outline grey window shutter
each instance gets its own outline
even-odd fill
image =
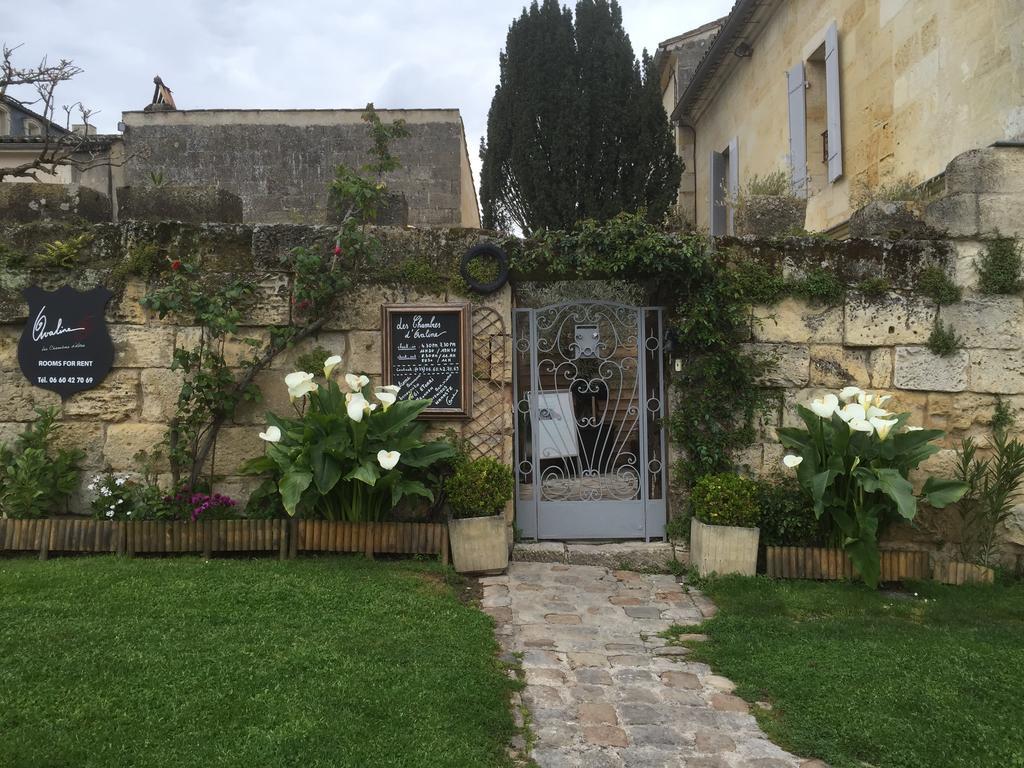
[[[730,140],[728,148],[727,177],[728,200],[727,207],[727,231],[730,235],[735,233],[734,221],[735,211],[735,206],[739,193],[739,173],[738,140],[735,136]]]
[[[828,156],[828,181],[833,182],[843,175],[842,156],[842,147],[840,83],[838,37],[836,25],[834,21],[827,28],[825,40],[825,52],[827,124]]]
[[[721,153],[711,151],[710,156],[710,167],[709,210],[710,232],[711,236],[718,236],[725,235],[727,223],[725,201],[725,156]]]
[[[807,191],[806,126],[805,81],[803,62],[799,62],[787,72],[789,129],[790,133],[790,159],[792,183],[794,194],[805,198]]]

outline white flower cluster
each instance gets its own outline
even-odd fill
[[[865,391],[855,386],[847,386],[835,394],[830,393],[810,403],[809,408],[815,415],[824,420],[831,420],[834,414],[839,416],[848,425],[851,430],[876,435],[881,442],[887,439],[898,422],[895,415],[882,407],[892,396]],[[796,468],[803,461],[803,457],[794,455],[785,455],[782,460],[785,467]],[[906,426],[907,431],[919,431],[922,427]]]
[[[117,496],[117,491],[128,483],[128,477],[123,475],[98,475],[94,476],[92,480],[87,486],[88,490],[109,501],[106,505],[104,513],[107,518],[113,518],[125,501],[123,497]],[[130,509],[125,515],[131,516]]]

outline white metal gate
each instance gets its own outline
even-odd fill
[[[664,420],[663,332],[662,309],[600,301],[575,301],[533,309],[517,309],[514,314],[516,452],[517,487],[516,522],[523,536],[535,539],[649,539],[664,537],[666,517],[666,474]]]

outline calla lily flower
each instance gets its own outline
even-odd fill
[[[370,410],[368,402],[360,392],[346,394],[346,408],[349,418],[356,422],[360,422],[365,414]]]
[[[789,468],[795,468],[801,464],[803,460],[802,456],[791,455],[787,455],[783,457],[782,461],[785,466]]]
[[[342,361],[341,355],[333,355],[324,360],[324,377],[329,379],[333,371]]]
[[[890,412],[874,405],[870,405],[866,411],[866,417],[869,421],[874,418],[883,418],[891,415]]]
[[[384,411],[386,412],[390,406],[394,404],[397,398],[396,394],[384,391],[375,392],[375,396],[380,403]]]
[[[280,441],[282,434],[281,430],[276,426],[268,426],[265,432],[260,432],[258,436],[262,440],[272,443],[276,443]]]
[[[875,430],[871,422],[863,418],[852,418],[848,423],[851,430],[864,432],[870,434]]]
[[[821,399],[816,399],[812,401],[810,408],[818,417],[825,419],[829,419],[836,410],[837,412],[839,405],[839,401],[836,395],[832,394],[827,394]]]
[[[314,375],[311,373],[298,371],[288,374],[285,378],[285,383],[288,389],[289,397],[291,401],[298,399],[317,389],[317,384],[313,381]]]
[[[364,375],[357,375],[349,373],[345,375],[345,382],[349,389],[354,393],[361,392],[362,389],[368,385],[370,381],[368,377]]]
[[[891,430],[897,423],[897,419],[887,420],[875,417],[869,420],[869,422],[874,428],[879,439],[884,441],[888,436]]]
[[[866,412],[863,406],[857,403],[847,403],[839,412],[840,417],[845,421],[849,423],[853,420],[866,420]]]
[[[378,387],[378,392],[385,392],[396,396],[399,394],[401,387],[397,385],[385,385]]]
[[[848,386],[839,391],[839,399],[846,403],[853,400],[863,393],[863,390],[855,386]]]
[[[905,430],[909,432],[912,431],[919,431],[923,430],[923,427],[917,426],[907,426]]]
[[[396,466],[401,456],[400,452],[396,451],[390,451],[380,450],[377,455],[377,459],[380,466],[385,470],[391,470]]]

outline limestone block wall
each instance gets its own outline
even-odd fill
[[[108,467],[118,471],[137,471],[136,453],[160,446],[173,413],[182,379],[170,367],[174,348],[195,344],[200,328],[157,318],[138,304],[148,287],[144,277],[125,271],[125,265],[147,253],[159,269],[175,258],[197,258],[210,272],[227,276],[243,274],[257,278],[259,299],[247,314],[237,339],[229,339],[224,350],[229,364],[240,365],[251,351],[242,338],[267,338],[270,326],[290,322],[292,275],[280,266],[279,256],[299,244],[311,244],[333,231],[325,227],[282,225],[190,225],[178,223],[89,225],[93,240],[74,269],[62,269],[40,262],[37,245],[67,236],[67,229],[36,224],[0,228],[0,362],[0,443],[10,441],[34,418],[36,406],[59,407],[61,439],[86,451],[84,485],[72,503],[71,511],[87,511],[89,498],[84,487],[93,473]],[[380,273],[384,284],[366,285],[342,302],[319,336],[281,354],[256,380],[263,394],[263,402],[243,405],[220,433],[213,461],[217,490],[243,500],[254,483],[237,473],[242,463],[264,451],[258,436],[268,411],[284,414],[291,412],[283,377],[295,368],[298,356],[318,345],[342,357],[344,370],[364,372],[377,382],[381,373],[381,303],[423,303],[472,302],[474,326],[474,420],[431,422],[433,432],[450,429],[469,438],[474,452],[512,462],[510,349],[511,293],[508,287],[491,296],[469,298],[444,283],[465,250],[486,236],[478,230],[381,230]],[[27,319],[27,307],[19,292],[30,283],[52,288],[66,283],[84,289],[102,283],[117,293],[107,306],[106,319],[116,350],[113,370],[99,386],[62,400],[57,394],[31,386],[18,369],[17,344]],[[428,285],[398,284],[392,277],[403,272],[430,276]]]

